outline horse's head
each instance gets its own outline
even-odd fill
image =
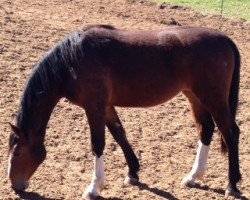
[[[28,188],[28,181],[30,178],[34,173],[38,167],[44,160],[46,156],[46,151],[43,144],[35,144],[17,127],[11,124],[12,132],[9,138],[9,158],[8,175],[10,179],[12,186],[14,190],[22,191]]]

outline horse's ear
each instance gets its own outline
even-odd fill
[[[9,124],[14,134],[19,138],[20,138],[22,134],[20,129],[14,125],[10,123]]]

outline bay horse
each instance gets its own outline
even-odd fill
[[[193,27],[174,27],[166,29],[147,31],[130,31],[120,30],[108,25],[92,25],[71,34],[56,45],[38,62],[28,80],[22,96],[19,110],[14,123],[10,124],[12,129],[9,140],[9,162],[8,173],[13,189],[17,191],[24,191],[28,186],[28,181],[41,163],[45,160],[46,154],[44,141],[47,123],[54,108],[59,100],[64,97],[74,104],[84,108],[90,128],[92,149],[94,156],[94,169],[92,181],[83,194],[83,199],[92,199],[99,195],[104,185],[105,180],[103,154],[105,143],[105,125],[123,151],[129,170],[125,182],[131,184],[138,183],[139,162],[126,137],[125,131],[115,110],[115,106],[126,107],[149,107],[164,103],[182,91],[189,101],[199,135],[199,143],[196,158],[191,171],[182,181],[182,185],[193,186],[197,178],[201,178],[205,171],[209,148],[216,123],[218,127],[221,137],[222,150],[228,153],[229,168],[228,172],[229,182],[225,191],[225,196],[241,194],[236,185],[241,178],[239,166],[238,144],[240,131],[235,121],[238,100],[240,69],[240,54],[234,42],[226,36],[213,29]]]

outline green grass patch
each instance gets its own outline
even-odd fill
[[[220,14],[221,12],[221,0],[152,0],[158,3],[168,2],[170,3],[174,3],[178,5],[190,6],[196,10],[197,10],[203,13],[214,14]],[[250,0],[224,0],[223,6],[223,10],[222,15],[228,18],[232,18],[237,19],[242,18],[247,20],[250,21]]]

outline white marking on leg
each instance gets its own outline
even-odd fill
[[[188,175],[183,179],[182,184],[183,185],[189,185],[194,186],[195,184],[195,179],[200,178],[204,175],[206,168],[207,160],[208,158],[209,146],[205,145],[200,141],[199,140],[197,152],[194,164],[193,165],[192,169]]]
[[[99,159],[96,155],[94,158],[94,169],[91,183],[86,189],[83,195],[83,198],[87,200],[91,199],[100,195],[101,190],[103,189],[105,180],[104,165],[103,156],[100,156]]]

